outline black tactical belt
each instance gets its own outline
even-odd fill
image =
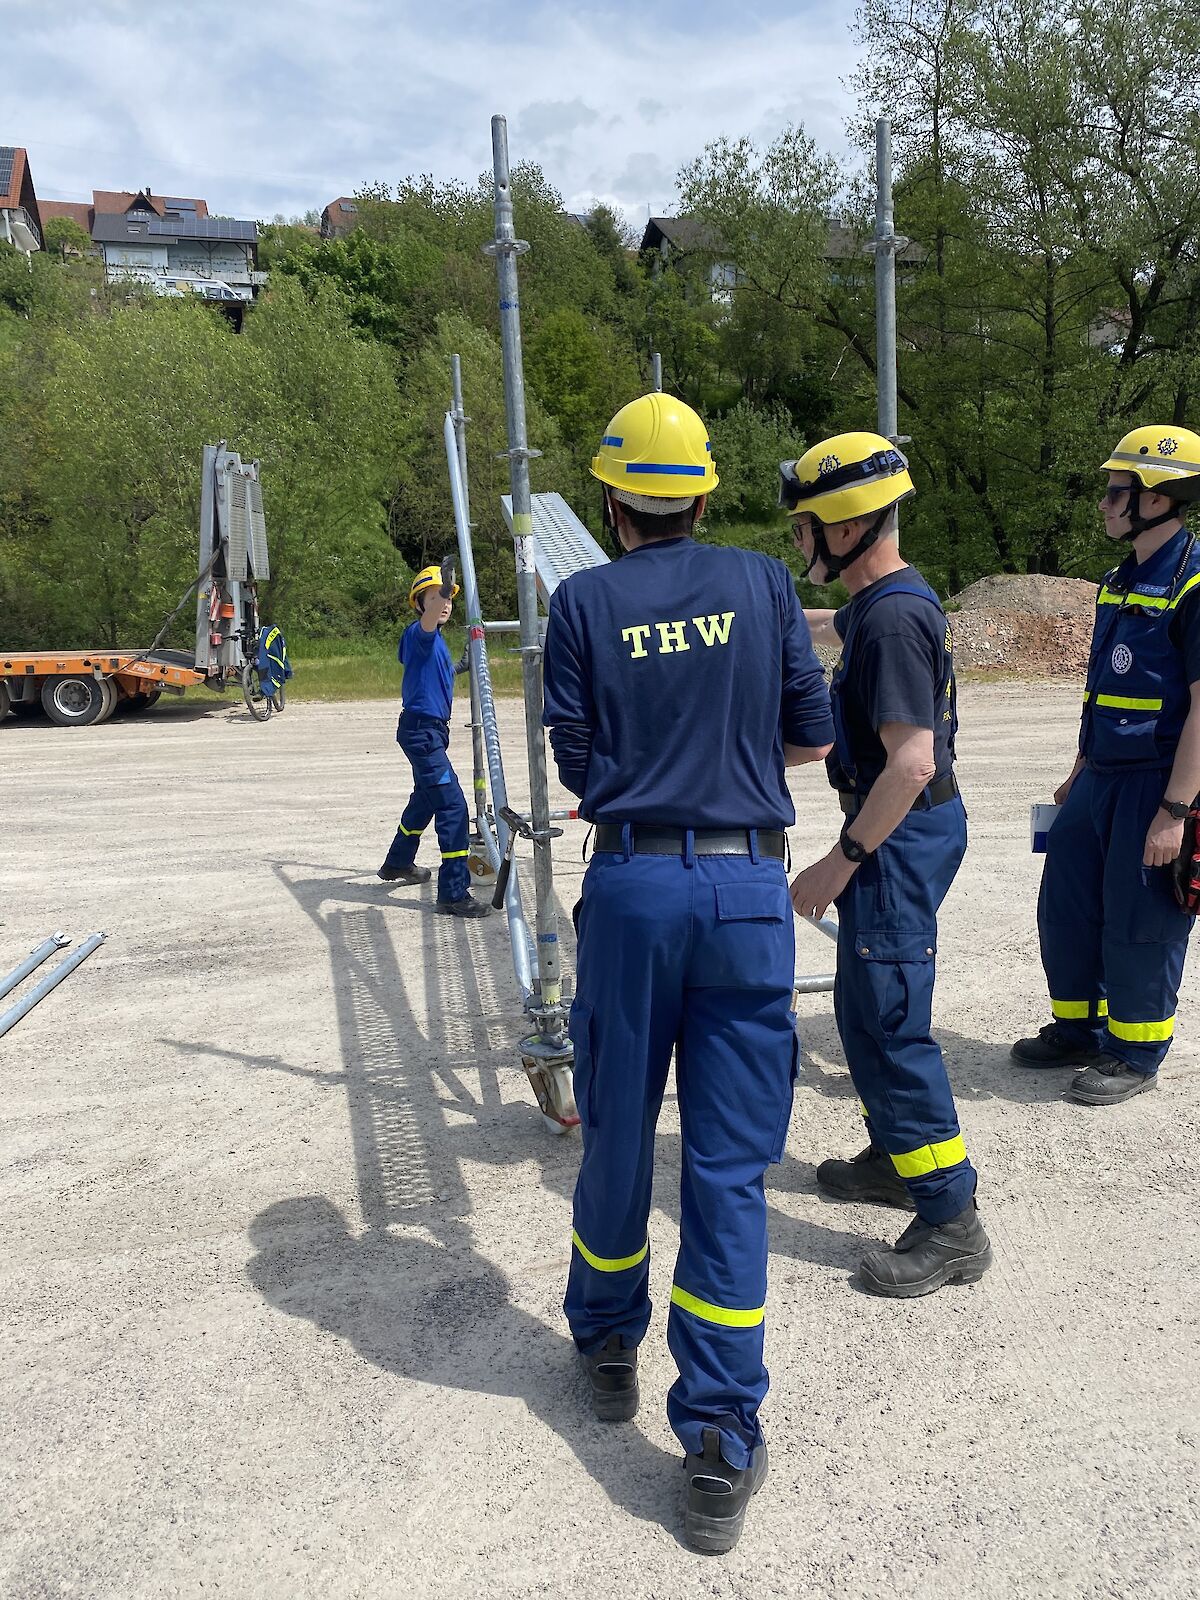
[[[935,780],[922,791],[909,809],[914,812],[926,811],[947,802],[960,793],[955,774],[951,772]],[[841,791],[839,795],[840,808],[845,815],[853,817],[860,811],[867,798],[866,794]]]
[[[751,852],[750,829],[686,829],[634,824],[631,829],[631,850],[638,854],[683,855],[688,831],[692,834],[694,855],[750,856]],[[624,853],[625,847],[622,825],[603,822],[595,827],[594,851],[607,853]],[[784,860],[786,853],[785,833],[775,830],[756,830],[758,855]]]

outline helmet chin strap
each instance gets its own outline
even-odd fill
[[[821,580],[813,580],[819,586],[824,586],[834,581],[881,537],[892,507],[888,506],[878,513],[875,520],[852,548],[839,556],[831,552],[825,536],[825,528],[818,518],[812,516],[812,531],[814,543],[814,554],[804,574],[805,579],[809,579],[813,568],[819,560],[825,567],[826,576]]]
[[[1155,518],[1143,519],[1138,509],[1142,495],[1148,492],[1141,483],[1136,482],[1129,488],[1129,507],[1128,514],[1130,525],[1129,531],[1119,537],[1122,542],[1132,542],[1143,533],[1171,521],[1180,520],[1179,508],[1174,507]]]

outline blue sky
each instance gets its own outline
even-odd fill
[[[538,160],[572,209],[596,197],[620,206],[635,225],[653,212],[672,211],[676,169],[719,133],[767,139],[786,122],[798,119],[827,148],[842,149],[849,98],[841,83],[856,59],[849,28],[854,6],[825,0],[736,4],[699,0],[573,8],[476,0],[418,4],[380,0],[126,0],[0,0],[0,55],[4,62],[0,142],[26,146],[39,194],[52,199],[88,199],[92,188],[153,188],[157,193],[202,195],[214,210],[245,217],[300,214],[368,181],[417,174],[472,180],[490,163],[490,115],[507,114],[512,158]]]

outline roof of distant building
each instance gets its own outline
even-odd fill
[[[143,210],[141,218],[137,213],[105,214],[98,211],[95,215],[91,232],[94,240],[101,243],[119,243],[131,240],[164,243],[182,239],[255,243],[258,237],[257,224],[252,221],[184,215],[159,216]]]
[[[77,223],[90,234],[94,214],[92,206],[88,202],[40,201],[39,205],[44,223],[57,218],[67,218]]]

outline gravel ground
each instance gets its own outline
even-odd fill
[[[1028,853],[1028,803],[1047,796],[1070,764],[1079,689],[995,683],[963,689],[962,775],[973,845],[944,911],[937,1013],[997,1262],[982,1284],[898,1305],[857,1293],[851,1275],[864,1249],[901,1231],[903,1215],[823,1201],[812,1183],[817,1160],[858,1147],[858,1119],[825,995],[801,1002],[806,1061],[784,1162],[769,1175],[772,1252],[767,1338],[772,1471],[731,1557],[699,1558],[680,1544],[682,1480],[662,1405],[672,1374],[662,1330],[678,1208],[678,1115],[665,1106],[652,1234],[657,1314],[644,1350],[643,1411],[631,1427],[592,1422],[560,1311],[578,1141],[545,1133],[513,1047],[520,1026],[503,924],[460,925],[429,915],[429,891],[387,891],[374,879],[406,784],[387,704],[300,705],[261,728],[237,711],[178,707],[76,733],[11,721],[0,727],[0,968],[7,970],[50,930],[107,928],[110,941],[0,1044],[5,1093],[0,1370],[0,1593],[8,1598],[189,1596],[800,1596],[1105,1600],[1196,1595],[1200,1504],[1197,978],[1185,980],[1180,1034],[1158,1092],[1104,1112],[1065,1101],[1063,1076],[1012,1068],[1006,1044],[1046,1014],[1033,927],[1038,864]],[[840,819],[818,772],[796,775],[798,862],[826,848]],[[570,824],[559,853],[562,904],[576,898],[582,830]],[[523,747],[517,705],[502,708],[515,796]],[[828,942],[802,928],[800,969],[828,966]]]

